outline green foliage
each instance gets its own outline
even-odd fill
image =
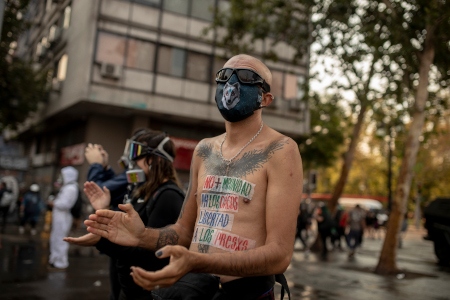
[[[31,63],[18,58],[13,55],[20,34],[27,29],[28,24],[24,21],[23,17],[29,2],[25,0],[18,1],[8,0],[5,4],[4,19],[0,47],[0,132],[6,128],[10,128],[14,129],[29,116],[30,112],[34,112],[38,107],[38,103],[45,100],[46,96],[46,79],[45,74],[33,70]]]
[[[276,61],[278,58],[272,47],[281,42],[285,42],[297,49],[294,59],[295,63],[299,61],[308,51],[310,43],[309,18],[309,8],[314,1],[309,0],[305,1],[268,0],[230,0],[230,9],[227,11],[218,11],[211,29],[227,28],[225,32],[220,31],[220,34],[224,34],[219,40],[218,45],[226,50],[229,56],[241,53],[250,53],[254,51],[254,45],[257,40],[267,42],[270,37],[270,44],[268,44],[263,54],[263,59],[270,59]]]
[[[344,141],[346,126],[344,121],[345,115],[344,111],[339,105],[336,98],[327,99],[327,102],[317,96],[311,98],[309,104],[312,130],[310,135],[297,140],[303,160],[304,169],[313,169],[324,168],[332,165],[337,159]]]

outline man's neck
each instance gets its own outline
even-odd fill
[[[244,139],[246,141],[250,139],[257,133],[261,126],[262,120],[261,116],[257,115],[253,115],[242,121],[238,122],[226,122],[226,132],[227,134],[225,143],[229,144],[227,146],[241,145]]]

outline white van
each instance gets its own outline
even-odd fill
[[[347,210],[354,208],[358,203],[363,209],[368,210],[380,210],[384,207],[383,206],[381,202],[377,200],[365,198],[340,198],[338,202],[343,208]]]

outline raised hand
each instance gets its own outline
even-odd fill
[[[97,244],[101,237],[97,235],[90,233],[87,234],[79,237],[67,237],[63,238],[63,240],[71,244],[73,244],[81,246],[93,246],[96,244]]]
[[[107,168],[109,163],[109,155],[107,151],[103,149],[101,145],[99,145],[100,150],[100,154],[101,153],[103,158],[103,162],[102,164],[104,168]]]
[[[87,147],[85,149],[85,157],[89,164],[97,163],[103,165],[104,163],[104,157],[102,153],[102,148],[100,145],[94,144],[89,143]]]
[[[133,208],[131,204],[120,204],[119,208],[125,212],[106,210],[97,210],[95,214],[91,214],[88,219],[83,222],[87,226],[87,230],[92,233],[108,239],[112,242],[120,245],[129,246],[138,246],[144,235],[145,227],[138,213]]]
[[[85,182],[84,185],[84,192],[95,210],[108,208],[107,207],[109,206],[111,198],[110,191],[105,187],[103,187],[103,191],[95,182]]]
[[[135,283],[147,290],[151,290],[159,288],[167,287],[172,285],[191,270],[194,261],[193,257],[196,253],[189,251],[186,247],[175,245],[177,246],[166,246],[157,251],[156,254],[159,258],[165,258],[170,257],[170,264],[162,269],[155,272],[147,271],[139,267],[131,267],[132,272],[131,275]]]

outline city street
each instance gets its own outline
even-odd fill
[[[424,230],[418,230],[410,226],[402,246],[398,251],[398,267],[405,271],[394,276],[380,276],[373,273],[382,244],[382,240],[365,238],[362,248],[358,250],[353,260],[349,260],[345,251],[331,251],[327,260],[322,260],[316,253],[305,254],[301,249],[300,243],[297,241],[292,262],[286,274],[293,299],[450,299],[450,269],[445,269],[438,266],[434,255],[432,242],[423,240]],[[46,267],[48,252],[48,233],[44,232],[37,236],[18,235],[16,226],[11,225],[1,239],[1,268],[0,281],[1,299],[9,300],[14,299],[52,299],[71,300],[108,299],[109,288],[108,275],[108,257],[98,254],[94,249],[70,247],[70,267],[64,272],[48,273]],[[279,298],[280,287],[277,283],[276,290]]]

